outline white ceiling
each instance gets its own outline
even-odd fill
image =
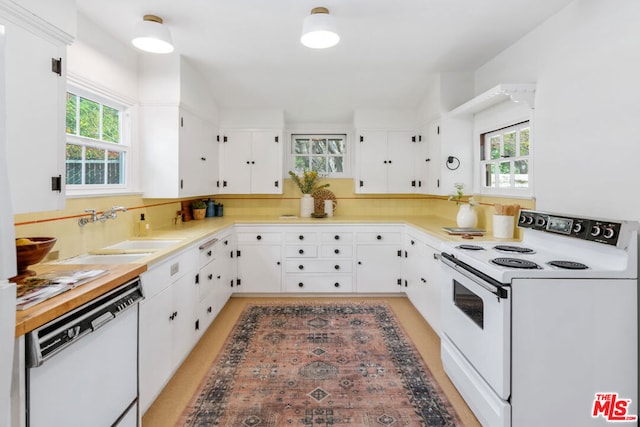
[[[202,72],[219,107],[279,108],[284,110],[287,122],[350,122],[355,108],[416,108],[424,97],[430,75],[442,71],[473,71],[557,12],[573,0],[235,0],[77,0],[79,11],[115,37],[129,44],[136,23],[149,13],[161,16],[171,31],[176,49]],[[316,6],[326,6],[337,21],[342,41],[336,46],[325,50],[306,49],[299,41],[303,18]]]

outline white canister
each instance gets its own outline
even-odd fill
[[[493,214],[493,233],[494,237],[499,238],[505,238],[509,239],[514,237],[514,216],[510,215],[499,215]]]
[[[309,194],[304,194],[300,201],[300,218],[309,218],[314,211],[314,198]]]
[[[328,217],[332,217],[333,215],[334,204],[333,200],[324,200],[324,212],[327,216]]]

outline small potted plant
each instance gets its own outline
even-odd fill
[[[207,205],[203,200],[197,200],[193,202],[192,201],[191,206],[192,210],[194,219],[196,220],[200,220],[205,218],[206,213]]]
[[[464,183],[455,183],[454,186],[456,190],[456,193],[449,196],[448,200],[454,200],[459,209],[456,219],[458,227],[465,228],[472,228],[477,226],[477,214],[474,208],[476,202],[473,197],[469,197],[465,203],[464,196]]]

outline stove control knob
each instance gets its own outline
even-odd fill
[[[611,227],[605,227],[604,229],[603,236],[604,238],[609,239],[613,238],[615,235],[615,230]]]
[[[599,236],[602,232],[602,229],[600,225],[593,225],[590,232],[591,236],[595,237]]]
[[[537,217],[536,221],[536,225],[540,227],[544,227],[546,225],[547,221],[545,217]]]
[[[583,229],[583,225],[580,223],[576,223],[573,227],[573,232],[576,233],[580,233]]]
[[[534,217],[532,216],[524,216],[525,221],[523,222],[528,225],[532,225],[534,222]]]
[[[519,218],[519,223],[520,223],[524,224],[526,222],[527,218],[524,214],[521,214]]]

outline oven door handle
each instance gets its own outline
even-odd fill
[[[457,259],[453,255],[443,252],[440,255],[440,260],[446,265],[457,271],[483,288],[499,297],[504,299],[508,298],[508,291],[503,284],[463,262]]]

